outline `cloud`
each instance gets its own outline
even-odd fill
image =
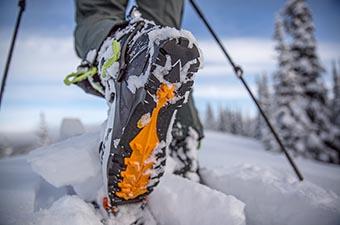
[[[75,70],[80,61],[76,55],[74,50],[72,37],[51,37],[29,36],[27,37],[18,39],[15,48],[10,69],[10,78],[14,80],[45,81],[50,81],[54,82],[58,81],[62,81],[65,75]],[[8,46],[7,46],[5,41],[0,44],[0,61],[5,62],[5,57],[7,57]]]
[[[264,62],[273,61],[275,56],[273,53],[274,45],[273,41],[267,39],[257,38],[235,38],[231,39],[224,39],[222,41],[228,52],[236,62],[243,63]],[[225,58],[222,52],[219,47],[214,40],[204,40],[199,42],[201,48],[204,54],[207,61],[217,63],[225,62]]]
[[[276,66],[276,53],[274,49],[275,45],[274,41],[270,39],[258,38],[234,38],[232,39],[224,39],[222,41],[228,52],[236,64],[241,65],[246,75],[256,75],[262,73],[263,71],[270,72],[274,71]],[[201,40],[199,43],[204,55],[205,61],[205,66],[200,73],[202,76],[211,75],[219,76],[234,73],[226,58],[214,40]],[[327,67],[331,60],[338,59],[340,56],[340,44],[336,43],[320,43],[317,49],[323,64]]]
[[[195,85],[194,90],[194,97],[215,100],[225,100],[242,99],[246,99],[248,98],[248,94],[244,88],[239,85],[232,85],[224,84],[226,85],[216,84],[203,85],[199,84],[200,85]],[[255,91],[255,86],[251,85],[250,88]]]
[[[228,52],[236,64],[241,65],[247,74],[252,74],[259,73],[265,70],[272,70],[275,63],[275,58],[274,45],[271,40],[256,38],[239,38],[235,39],[224,39],[223,42],[224,46],[226,47]],[[221,50],[214,40],[204,40],[199,42],[204,55],[205,61],[205,68],[201,72],[201,74],[206,75],[214,75],[229,74],[234,73],[226,58],[223,54]]]
[[[44,112],[49,127],[56,127],[60,125],[62,118],[69,117],[75,118],[79,118],[86,124],[97,124],[103,122],[106,118],[106,111],[105,107],[91,107],[91,106],[79,108],[75,107],[72,108],[68,107],[55,107],[39,108],[32,106],[12,106],[2,110],[2,114],[0,118],[0,131],[9,132],[15,132],[30,131],[38,127],[39,116],[40,112]]]
[[[41,82],[30,84],[22,83],[14,85],[9,86],[6,90],[6,101],[13,102],[30,102],[32,103],[36,101],[45,102],[52,102],[56,104],[72,102],[76,103],[80,101],[90,101],[97,97],[91,95],[85,94],[83,90],[78,87],[74,85],[70,86],[65,86],[61,81],[54,83],[41,83]]]

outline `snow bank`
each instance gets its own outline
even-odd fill
[[[224,168],[219,170],[210,170],[206,169],[202,170],[203,180],[207,185],[224,193],[233,195],[247,204],[245,209],[248,225],[273,225],[271,224],[280,225],[299,225],[303,224],[314,225],[331,225],[340,224],[340,199],[333,191],[326,191],[320,187],[308,181],[301,183],[297,181],[295,177],[272,169],[265,169],[247,164],[239,166],[236,166],[228,169]]]
[[[294,172],[283,154],[279,154],[266,151],[263,145],[254,139],[223,133],[207,131],[205,134],[205,138],[202,143],[202,148],[199,152],[199,161],[201,166],[212,169],[228,166],[229,168],[235,166],[235,167],[241,164],[248,164],[253,165],[266,166],[269,170],[273,169],[278,172],[295,176]],[[312,160],[308,160],[301,158],[295,158],[294,160],[303,174],[305,179],[321,187],[326,190],[332,191],[336,193],[340,196],[340,166],[323,163]]]
[[[227,196],[222,193],[209,189],[209,188],[174,175],[165,175],[161,180],[160,184],[150,197],[150,207],[157,219],[162,224],[210,224],[215,221],[221,224],[240,225],[245,223],[244,204],[231,196]],[[48,182],[56,187],[71,186],[81,198],[88,201],[92,201],[96,199],[98,191],[102,185],[99,159],[97,150],[98,148],[98,133],[89,133],[77,137],[73,137],[60,143],[36,150],[29,155],[28,160],[34,171],[41,176]],[[63,204],[59,201],[48,210],[43,210],[38,216],[42,221],[50,215],[56,216],[59,214],[51,214],[55,210],[62,215],[63,212],[57,208]],[[73,198],[72,203],[79,204],[79,201],[75,203]],[[63,201],[72,201],[64,199]]]
[[[204,186],[170,174],[164,174],[159,185],[149,197],[149,208],[155,218],[161,225],[176,224],[226,224],[271,225],[289,224],[289,225],[340,224],[340,200],[338,196],[340,181],[340,167],[331,166],[301,159],[297,162],[307,179],[302,183],[298,182],[282,156],[271,154],[261,149],[261,145],[254,140],[210,132],[206,132],[206,137],[200,155],[200,163],[209,169],[202,170],[203,179],[209,186]],[[98,191],[102,186],[100,165],[98,154],[98,144],[99,132],[93,132],[74,137],[57,144],[35,150],[28,156],[9,158],[0,160],[0,224],[9,225],[38,224],[97,224],[102,218],[87,201],[95,200]],[[167,171],[172,171],[174,164],[170,159]],[[266,169],[252,165],[267,165]],[[78,196],[68,196],[75,191]]]
[[[96,215],[95,209],[90,205],[84,202],[83,200],[76,196],[65,196],[60,199],[53,204],[49,209],[45,209],[35,213],[30,225],[64,225],[68,224],[77,225],[103,225],[100,220],[100,217]]]
[[[245,224],[244,208],[245,204],[234,197],[226,195],[202,185],[188,180],[181,177],[169,174],[163,177],[159,185],[150,196],[149,199],[150,208],[154,215],[162,225],[186,225],[193,224],[208,225],[212,224],[229,225],[240,225]]]

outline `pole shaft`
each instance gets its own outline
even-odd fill
[[[12,38],[10,47],[6,63],[4,73],[1,84],[0,95],[0,109],[3,97],[5,86],[7,78],[10,65],[12,57],[15,44],[17,35],[19,28],[23,12],[24,12],[25,8],[25,0],[20,0],[18,5],[20,8],[19,13],[17,18],[15,27],[14,32]]]
[[[247,84],[242,75],[243,72],[241,68],[235,64],[222,43],[215,32],[210,25],[200,9],[194,0],[189,0],[194,9],[209,31],[223,52],[229,62],[233,68],[234,71],[237,77],[239,78],[246,89],[252,100],[253,100],[259,111],[273,135],[275,139],[284,153],[289,162],[297,176],[300,181],[303,181],[303,177],[298,168],[289,154],[279,137],[277,133],[274,129],[265,113]]]
[[[298,177],[300,181],[303,181],[304,178],[303,177],[296,165],[295,163],[284,146],[282,142],[278,136],[276,131],[274,129],[265,113],[255,97],[251,91],[249,87],[243,78],[244,77],[240,77],[240,79],[243,84],[247,90],[252,99],[256,105],[260,113],[264,119],[267,125],[271,131],[275,139],[284,153],[292,167],[294,171]]]

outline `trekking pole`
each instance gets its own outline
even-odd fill
[[[7,59],[3,77],[2,79],[0,93],[0,107],[1,109],[1,105],[5,87],[6,82],[9,68],[13,52],[19,27],[21,20],[22,15],[25,9],[26,4],[25,0],[19,0],[18,5],[20,9],[19,8],[19,13],[17,17],[15,28],[11,43],[10,48]]]
[[[243,72],[242,68],[238,65],[236,65],[226,50],[224,46],[220,40],[215,32],[210,25],[200,9],[194,0],[189,0],[192,6],[211,34],[221,49],[234,70],[235,75],[239,78],[257,107],[259,111],[273,135],[280,147],[284,153],[297,176],[300,181],[303,181],[303,177],[296,165],[283,144],[279,137],[277,133],[274,129],[268,118],[262,108],[259,104],[249,87],[243,77]]]

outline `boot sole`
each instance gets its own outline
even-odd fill
[[[181,37],[165,41],[158,46],[155,46],[150,66],[150,74],[144,88],[145,95],[144,100],[139,102],[134,108],[132,112],[119,142],[111,151],[107,162],[108,192],[110,204],[107,204],[108,198],[104,201],[107,208],[110,205],[115,206],[123,204],[142,201],[153,189],[159,182],[160,177],[164,174],[164,169],[166,161],[166,147],[170,144],[167,138],[177,109],[182,106],[193,85],[193,74],[197,72],[200,65],[199,59],[200,55],[197,46],[194,45],[190,46],[188,39]]]

